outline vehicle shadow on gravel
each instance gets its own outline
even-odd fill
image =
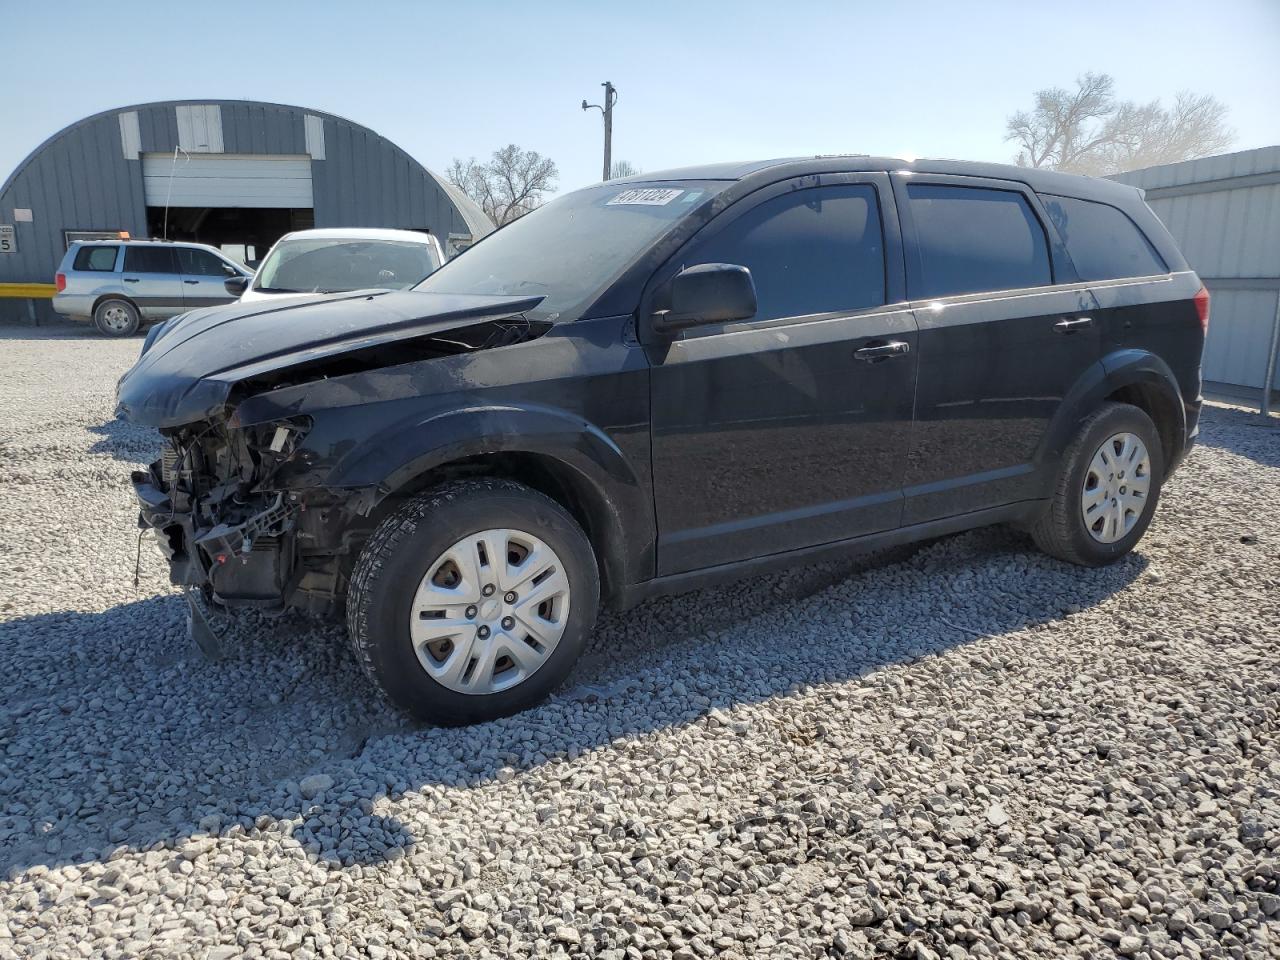
[[[123,849],[164,852],[161,863],[197,849],[207,834],[243,836],[248,843],[276,844],[334,867],[381,863],[424,843],[445,843],[379,811],[402,796],[478,788],[624,740],[699,722],[728,723],[726,715],[812,686],[853,681],[889,667],[1077,613],[1126,588],[1147,566],[1140,554],[1098,571],[1070,567],[1034,553],[1019,533],[990,529],[866,559],[819,565],[644,604],[632,611],[604,615],[582,664],[550,701],[523,714],[463,730],[412,725],[378,698],[347,651],[340,628],[300,618],[236,617],[225,630],[225,659],[208,663],[189,646],[181,598],[159,595],[97,613],[65,612],[0,620],[0,657],[8,666],[0,682],[0,871],[11,874],[30,867],[108,860]],[[30,676],[54,677],[54,682],[33,684]]]

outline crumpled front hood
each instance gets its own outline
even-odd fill
[[[225,406],[232,388],[239,381],[321,359],[522,313],[536,306],[543,297],[447,294],[409,291],[364,291],[284,304],[260,301],[212,308],[187,314],[152,345],[120,380],[117,390],[117,414],[135,423],[157,427],[172,427],[208,418]]]

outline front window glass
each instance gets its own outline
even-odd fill
[[[541,296],[545,298],[532,313],[545,318],[576,319],[623,271],[671,229],[729,183],[714,181],[670,181],[647,184],[603,184],[564,195],[496,231],[426,279],[417,289],[441,293]]]
[[[746,266],[751,272],[758,299],[757,321],[875,307],[885,303],[885,264],[882,232],[876,193],[870,185],[841,185],[793,191],[755,206],[696,248],[681,266],[720,262]]]
[[[405,289],[422,280],[439,266],[432,246],[425,243],[371,239],[301,237],[280,242],[270,252],[258,272],[254,289],[265,292],[286,293],[315,293],[342,292],[369,288]]]
[[[196,248],[176,248],[183,274],[198,276],[206,276],[223,277],[235,275],[235,272],[231,266],[210,252]]]

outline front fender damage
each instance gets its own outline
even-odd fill
[[[188,592],[189,599],[207,609],[252,608],[272,615],[293,607],[320,615],[339,613],[351,564],[371,531],[373,506],[387,493],[380,485],[331,487],[296,482],[307,455],[304,442],[313,425],[310,415],[300,413],[265,422],[241,425],[236,412],[240,403],[275,391],[342,376],[517,343],[540,336],[547,326],[509,317],[417,339],[412,349],[364,346],[320,362],[313,356],[293,367],[258,374],[234,386],[230,401],[215,417],[160,430],[166,444],[161,458],[132,476],[142,530],[150,530],[168,562],[171,582]],[[192,613],[193,637],[204,618]],[[203,630],[204,648],[217,646]]]

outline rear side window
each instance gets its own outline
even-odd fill
[[[914,183],[907,187],[908,202],[919,249],[919,259],[909,279],[912,299],[941,297],[969,293],[1041,286],[1053,283],[1045,230],[1023,195],[1017,191]]]
[[[134,273],[173,274],[178,273],[173,249],[166,247],[126,247],[124,267],[125,272]]]
[[[1168,274],[1168,267],[1146,237],[1131,219],[1119,209],[1106,204],[1072,198],[1042,195],[1041,199],[1050,218],[1062,239],[1081,279],[1087,281]]]
[[[187,275],[210,276],[224,277],[233,275],[234,271],[218,257],[208,251],[192,248],[177,248],[177,253],[182,272]]]
[[[875,189],[868,185],[846,185],[801,190],[765,201],[741,216],[697,247],[695,254],[684,265],[721,262],[741,265],[750,269],[757,292],[758,308],[755,321],[859,309],[885,303],[885,256],[880,214]]]
[[[108,272],[113,271],[118,249],[116,246],[85,246],[78,249],[73,265],[76,271]]]

